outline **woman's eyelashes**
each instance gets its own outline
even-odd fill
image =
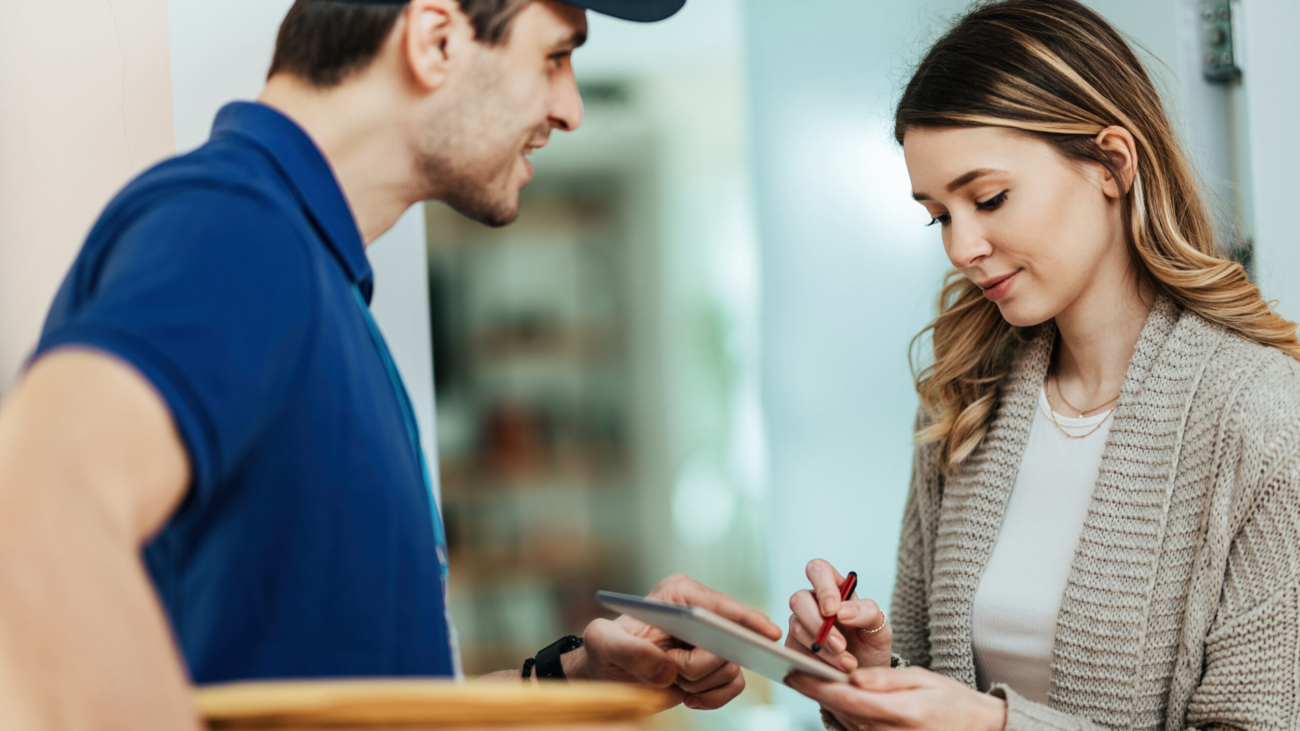
[[[1009,190],[1005,190],[983,202],[976,201],[975,206],[975,210],[980,211],[995,211],[1003,206],[1001,205],[1007,202],[1007,193],[1012,192]],[[933,226],[937,224],[941,226],[946,226],[952,222],[952,215],[947,213],[933,217],[926,225]]]
[[[1009,191],[1005,190],[984,202],[978,202],[974,205],[978,210],[985,211],[993,211],[1000,207],[1007,199]]]

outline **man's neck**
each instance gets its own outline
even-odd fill
[[[278,74],[270,79],[258,100],[287,115],[309,135],[324,155],[336,177],[367,247],[392,227],[410,206],[424,198],[417,184],[418,176],[402,125],[405,118],[390,102],[394,95],[372,83],[348,83],[323,91],[287,74]]]

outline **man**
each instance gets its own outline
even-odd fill
[[[583,113],[569,58],[587,34],[584,7],[646,22],[669,16],[685,0],[298,0],[283,23],[269,79],[259,104],[235,103],[221,110],[208,145],[145,173],[109,204],[60,290],[25,381],[0,414],[0,728],[195,728],[185,671],[198,683],[251,678],[457,674],[454,638],[445,610],[445,546],[405,391],[367,308],[374,282],[363,250],[417,201],[439,199],[486,223],[503,226],[517,216],[519,191],[532,175],[527,157],[556,130],[575,130]],[[541,651],[528,669],[549,677],[612,679],[668,687],[689,707],[715,709],[744,688],[738,668],[702,651],[677,648],[665,634],[625,617],[591,624],[579,649],[572,639]],[[657,586],[655,596],[707,606],[775,639],[781,632],[765,616],[680,576]],[[498,674],[518,681],[520,668]]]

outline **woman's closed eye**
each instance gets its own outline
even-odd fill
[[[975,203],[975,208],[980,211],[990,212],[999,209],[1008,199],[1009,190],[1005,190],[995,196],[985,201]],[[927,226],[939,225],[946,226],[950,224],[951,220],[951,215],[946,213],[933,217]]]
[[[1009,190],[1005,190],[986,201],[976,203],[976,209],[983,211],[991,211],[995,210],[1005,203],[1008,197]]]

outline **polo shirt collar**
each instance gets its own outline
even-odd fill
[[[346,199],[324,155],[303,129],[286,115],[268,105],[252,102],[233,102],[220,109],[214,123],[212,138],[233,134],[253,143],[271,159],[324,240],[341,264],[350,280],[359,287],[367,302],[372,298],[374,278],[359,230]]]

